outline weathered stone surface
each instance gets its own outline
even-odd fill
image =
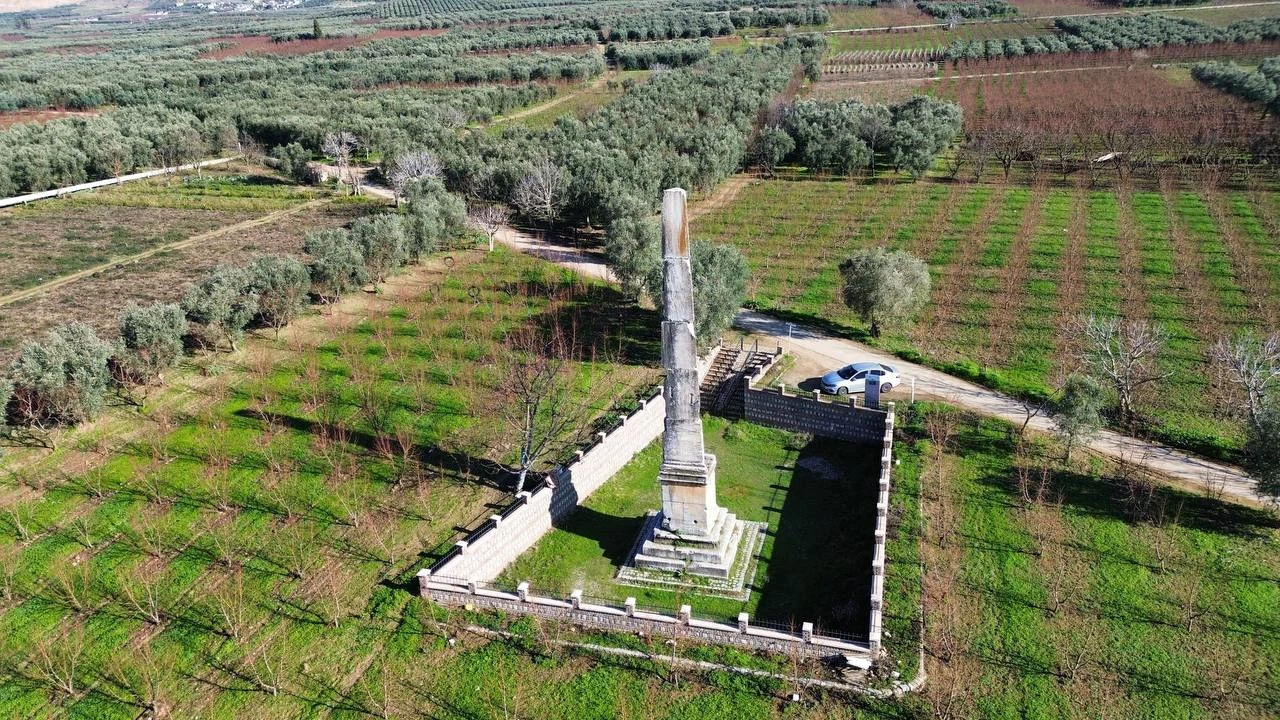
[[[668,189],[663,197],[663,347],[665,418],[663,438],[663,459],[659,474],[663,502],[660,527],[647,529],[632,564],[639,567],[687,572],[712,577],[727,578],[737,556],[742,535],[741,522],[716,504],[715,457],[704,452],[690,250],[686,210],[687,196],[683,189]]]

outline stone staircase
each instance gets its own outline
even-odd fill
[[[745,414],[743,392],[746,377],[767,364],[773,356],[754,347],[720,347],[700,387],[701,406],[703,411],[732,420],[742,419]]]

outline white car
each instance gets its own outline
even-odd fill
[[[864,392],[868,375],[878,375],[880,379],[880,392],[887,393],[901,383],[901,378],[896,368],[885,364],[872,362],[858,362],[828,373],[821,378],[821,388],[824,393],[839,395]]]

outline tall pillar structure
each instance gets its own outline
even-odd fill
[[[677,188],[664,191],[662,217],[663,281],[662,359],[665,372],[664,393],[666,413],[663,440],[663,458],[659,473],[663,507],[655,522],[647,523],[633,563],[636,567],[684,572],[727,579],[734,563],[743,532],[743,524],[716,503],[716,456],[705,453],[700,403],[700,385],[687,212],[687,192]]]
[[[666,406],[662,464],[659,473],[663,502],[663,528],[687,536],[703,535],[709,532],[718,510],[715,500],[715,456],[705,454],[700,404],[700,384],[697,367],[698,359],[693,301],[693,285],[685,190],[669,189],[664,193],[662,218],[663,282],[662,360],[665,373],[664,395]]]

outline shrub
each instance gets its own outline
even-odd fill
[[[53,328],[41,342],[26,342],[10,369],[15,420],[22,424],[43,427],[74,424],[93,418],[101,411],[105,395],[111,381],[108,364],[113,349],[87,326],[78,322]]]
[[[408,240],[401,216],[385,213],[376,216],[358,219],[351,227],[351,236],[359,246],[371,281],[376,285],[384,281],[391,272],[405,263],[408,256]]]
[[[288,256],[266,255],[257,257],[246,267],[249,275],[250,292],[257,297],[257,310],[256,321],[274,329],[278,335],[279,330],[294,320],[305,306],[311,287],[311,279],[306,266],[298,260]]]
[[[196,338],[201,344],[216,350],[224,339],[229,345],[232,352],[238,349],[237,344],[247,326],[257,313],[257,299],[252,290],[250,274],[246,269],[223,266],[215,269],[198,283],[188,287],[180,304],[189,321],[201,326]]]
[[[179,305],[159,303],[144,307],[130,304],[120,315],[120,338],[111,360],[112,378],[121,386],[148,384],[160,378],[162,372],[176,364],[183,351],[183,337],[187,331],[187,316]]]
[[[310,163],[310,153],[299,143],[295,142],[284,146],[276,146],[272,152],[272,157],[277,161],[279,171],[301,184],[311,184],[317,179]]]
[[[307,233],[304,239],[304,249],[312,258],[309,268],[312,288],[325,302],[332,302],[349,290],[367,281],[368,273],[360,246],[346,230],[335,229]]]

